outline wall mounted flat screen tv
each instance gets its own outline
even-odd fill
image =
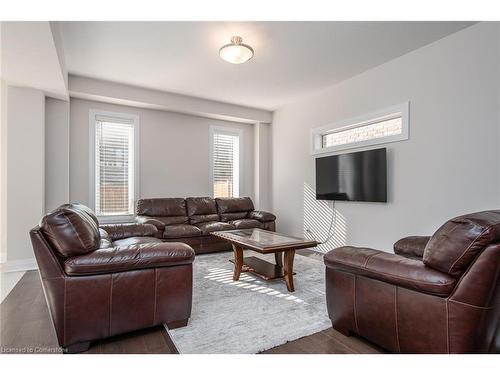
[[[382,202],[387,202],[387,182],[386,149],[382,148],[373,150],[322,157],[316,158],[316,200],[351,201]]]

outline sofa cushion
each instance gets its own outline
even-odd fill
[[[163,238],[181,238],[201,236],[203,232],[197,227],[192,225],[186,224],[177,224],[175,225],[169,225],[165,227],[163,234]]]
[[[150,224],[126,223],[121,223],[117,224],[106,224],[101,226],[100,228],[106,231],[110,239],[114,241],[130,237],[153,237],[157,235],[158,230],[154,225]]]
[[[123,271],[179,265],[192,263],[195,254],[191,247],[182,243],[162,243],[145,243],[122,247],[121,246],[105,249],[100,249],[88,254],[74,257],[67,259],[64,263],[64,269],[67,274],[73,276],[104,274]]]
[[[243,229],[256,228],[260,228],[262,224],[258,221],[253,219],[240,219],[238,220],[234,220],[229,222],[229,224],[234,225],[236,229]]]
[[[79,204],[65,204],[43,217],[40,223],[40,227],[42,232],[57,253],[63,257],[67,257],[89,253],[99,248],[100,244],[100,239],[99,228],[95,216],[89,208]]]
[[[186,199],[187,211],[189,218],[190,223],[193,224],[214,221],[218,221],[219,219],[215,200],[209,197],[190,197]]]
[[[155,217],[143,216],[136,216],[136,222],[140,224],[150,224],[154,225],[157,229],[158,231],[163,232],[165,225],[166,224],[161,221],[157,220]]]
[[[427,244],[424,251],[423,258],[423,262],[428,266],[456,277],[460,276],[481,251],[488,245],[500,241],[500,211],[484,211],[457,217],[448,221],[436,231]]]
[[[217,209],[222,221],[227,221],[241,219],[246,218],[249,212],[254,210],[254,206],[252,200],[248,197],[244,197],[240,198],[216,198]]]
[[[123,247],[140,244],[153,243],[162,243],[161,239],[160,239],[153,237],[128,237],[130,238],[125,238],[117,240],[112,242],[111,247]]]
[[[213,221],[211,222],[207,222],[196,224],[196,228],[197,226],[201,231],[203,235],[207,235],[214,231],[231,230],[236,229],[235,226],[228,223]]]
[[[219,221],[219,215],[217,214],[213,214],[209,215],[195,215],[190,217],[190,223],[193,224],[203,223],[206,222]]]
[[[163,217],[187,217],[186,203],[184,198],[150,198],[148,199],[138,199],[136,209],[138,215],[142,216]]]

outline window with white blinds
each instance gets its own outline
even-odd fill
[[[239,197],[240,164],[240,133],[236,131],[225,130],[214,127],[211,132],[211,161],[212,189],[214,198],[221,197]]]
[[[135,167],[136,163],[135,146],[135,119],[97,115],[95,117],[94,160],[94,193],[95,213],[100,216],[122,216],[134,214],[135,187]]]

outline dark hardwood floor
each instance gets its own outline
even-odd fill
[[[330,327],[329,329],[295,340],[268,350],[260,354],[381,354],[386,352],[383,349],[379,348],[359,337],[353,336],[347,337]]]
[[[22,353],[27,351],[31,353],[61,353],[50,317],[37,271],[30,271],[24,275],[0,306],[1,328],[1,353]],[[135,354],[158,353],[169,354],[173,352],[169,347],[168,342],[164,336],[164,331],[162,327],[148,329],[94,342],[85,354],[112,353]]]
[[[0,353],[60,353],[54,329],[50,317],[37,271],[31,271],[26,273],[0,306],[1,332]],[[331,328],[326,330],[282,345],[263,352],[265,354],[319,354],[332,353],[336,354],[347,353],[381,353],[381,350],[361,339],[356,337],[346,337]],[[176,353],[168,336],[162,326],[94,342],[87,354],[107,353],[126,354],[156,353],[169,354]]]

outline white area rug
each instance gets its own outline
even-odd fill
[[[250,354],[259,352],[331,327],[326,308],[324,275],[325,271],[323,262],[296,254],[294,265],[294,282],[296,291],[289,294],[283,280],[266,281],[244,272],[237,283],[232,280],[233,266],[229,261],[233,256],[232,252],[221,253],[197,256],[194,263],[193,302],[192,315],[188,326],[170,331],[171,335],[181,354],[186,353],[229,353]],[[246,251],[244,256],[258,256],[274,263],[274,256],[264,256]]]

